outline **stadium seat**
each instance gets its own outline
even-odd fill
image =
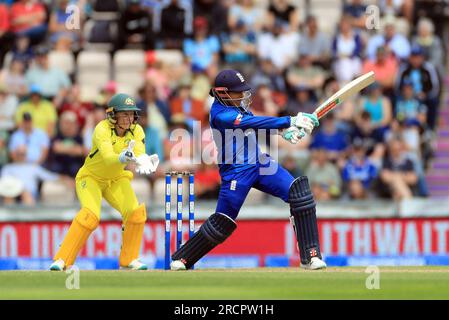
[[[69,205],[73,204],[76,199],[75,195],[75,191],[63,183],[59,181],[45,181],[42,186],[41,193],[41,199],[42,203],[50,204]]]
[[[137,92],[138,88],[142,86],[145,78],[144,75],[146,65],[145,64],[145,52],[142,50],[132,50],[126,49],[124,50],[118,50],[115,54],[113,60],[115,80],[117,82],[120,92],[125,92],[133,95]]]
[[[161,62],[166,65],[173,65],[171,66],[177,65],[181,65],[183,62],[183,55],[182,51],[174,49],[161,49],[155,51],[155,59],[157,62]]]
[[[323,32],[333,37],[338,23],[341,17],[342,9],[342,5],[341,1],[315,0],[310,2],[310,13],[316,17],[320,28]],[[304,9],[301,15],[305,13]],[[302,16],[302,22],[304,17]]]
[[[72,52],[56,51],[54,50],[49,53],[49,63],[51,67],[56,67],[60,69],[66,73],[67,75],[71,75],[75,70],[75,60],[74,56]]]
[[[77,61],[77,82],[80,87],[82,100],[92,96],[95,98],[98,93],[105,84],[110,80],[111,66],[111,59],[109,54],[105,52],[82,51],[79,55]]]

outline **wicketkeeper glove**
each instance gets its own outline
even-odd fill
[[[291,126],[294,126],[300,129],[304,129],[306,133],[310,135],[312,132],[313,128],[319,126],[319,122],[317,116],[314,114],[305,113],[299,112],[296,117],[291,117]]]
[[[159,162],[160,162],[157,154],[150,155],[150,156],[146,154],[143,154],[136,158],[136,172],[140,174],[146,175],[150,175],[151,173],[155,172],[158,166]]]
[[[127,149],[121,152],[119,156],[119,160],[122,164],[126,164],[133,161],[137,161],[136,160],[133,150],[135,144],[135,140],[131,140],[128,145]]]

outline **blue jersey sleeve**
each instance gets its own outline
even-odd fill
[[[249,129],[282,129],[290,127],[290,116],[278,117],[256,116],[249,114],[244,114],[236,112],[221,112],[216,115],[214,120],[214,124],[221,129],[240,129],[244,130]]]

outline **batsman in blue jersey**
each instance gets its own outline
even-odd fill
[[[210,123],[219,155],[218,161],[222,183],[215,213],[209,217],[191,239],[172,255],[171,270],[185,270],[190,268],[202,257],[229,237],[237,227],[236,219],[251,187],[280,198],[290,204],[290,218],[293,224],[298,244],[302,267],[315,270],[327,267],[321,256],[314,198],[306,176],[295,178],[267,154],[262,154],[258,145],[258,133],[263,129],[267,130],[267,135],[274,132],[280,133],[285,140],[295,144],[307,134],[311,134],[313,128],[319,125],[317,117],[313,114],[299,113],[295,116],[276,117],[254,116],[249,110],[251,102],[251,89],[239,72],[232,70],[224,70],[218,74],[210,93],[215,99],[210,112]]]

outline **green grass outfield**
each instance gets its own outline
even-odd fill
[[[0,271],[0,299],[184,299],[199,299],[203,300],[214,299],[449,299],[449,267],[380,267],[380,289],[368,290],[365,285],[368,275],[364,268],[340,267],[319,271],[307,271],[296,268],[224,269],[197,270],[184,272],[177,272],[154,270],[137,272],[133,271],[80,271],[80,289],[67,290],[65,285],[69,274],[62,272],[38,271]]]

